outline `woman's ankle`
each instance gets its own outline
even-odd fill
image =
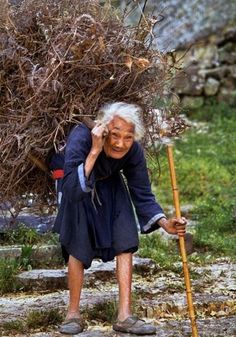
[[[68,310],[66,317],[66,319],[76,318],[80,318],[80,312],[77,310],[78,311]]]

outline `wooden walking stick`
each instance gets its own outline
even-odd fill
[[[194,308],[192,298],[191,285],[188,267],[187,263],[187,259],[185,245],[184,237],[183,235],[179,235],[179,242],[182,261],[186,289],[187,301],[188,305],[189,317],[191,322],[192,334],[193,337],[198,337],[198,333],[196,323]],[[180,205],[179,200],[179,193],[177,185],[173,153],[173,146],[171,145],[167,145],[167,152],[169,165],[170,173],[172,188],[174,204],[175,207],[176,217],[179,218],[181,217]]]

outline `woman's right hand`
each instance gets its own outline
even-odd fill
[[[85,167],[84,165],[85,171],[85,176],[88,178],[90,175],[96,161],[99,155],[103,149],[103,144],[104,146],[105,139],[108,134],[108,130],[107,126],[103,123],[99,122],[97,122],[91,131],[92,141],[92,145],[89,153],[85,161]]]
[[[106,136],[108,135],[108,129],[105,123],[97,122],[91,132],[92,138],[92,145],[91,150],[90,152],[94,155],[99,155],[103,148]]]

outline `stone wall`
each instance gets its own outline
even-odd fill
[[[236,105],[236,27],[227,29],[220,36],[212,35],[204,41],[197,43],[189,50],[183,60],[184,71],[178,75],[174,84],[174,90],[180,97],[184,106],[194,108],[198,108],[203,105],[205,100],[211,97],[215,97],[220,102],[226,102],[233,106]],[[177,51],[177,59],[181,57],[186,51]]]

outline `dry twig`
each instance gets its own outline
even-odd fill
[[[52,148],[56,149],[65,138],[72,126],[80,121],[83,116],[95,117],[98,110],[104,103],[114,101],[123,101],[140,104],[143,108],[143,118],[148,130],[146,142],[152,139],[153,134],[159,134],[158,124],[154,124],[153,99],[157,96],[161,96],[172,76],[166,57],[157,51],[152,51],[139,36],[134,28],[125,27],[122,20],[117,18],[111,8],[103,7],[96,1],[58,0],[25,0],[19,8],[6,12],[9,17],[6,26],[0,30],[0,83],[1,95],[0,118],[0,154],[1,162],[0,181],[1,189],[0,200],[18,200],[29,195],[39,203],[54,200],[52,184],[48,174],[38,168],[37,161],[44,160]],[[174,134],[179,126],[176,121],[175,128]],[[152,125],[152,129],[147,127]]]

